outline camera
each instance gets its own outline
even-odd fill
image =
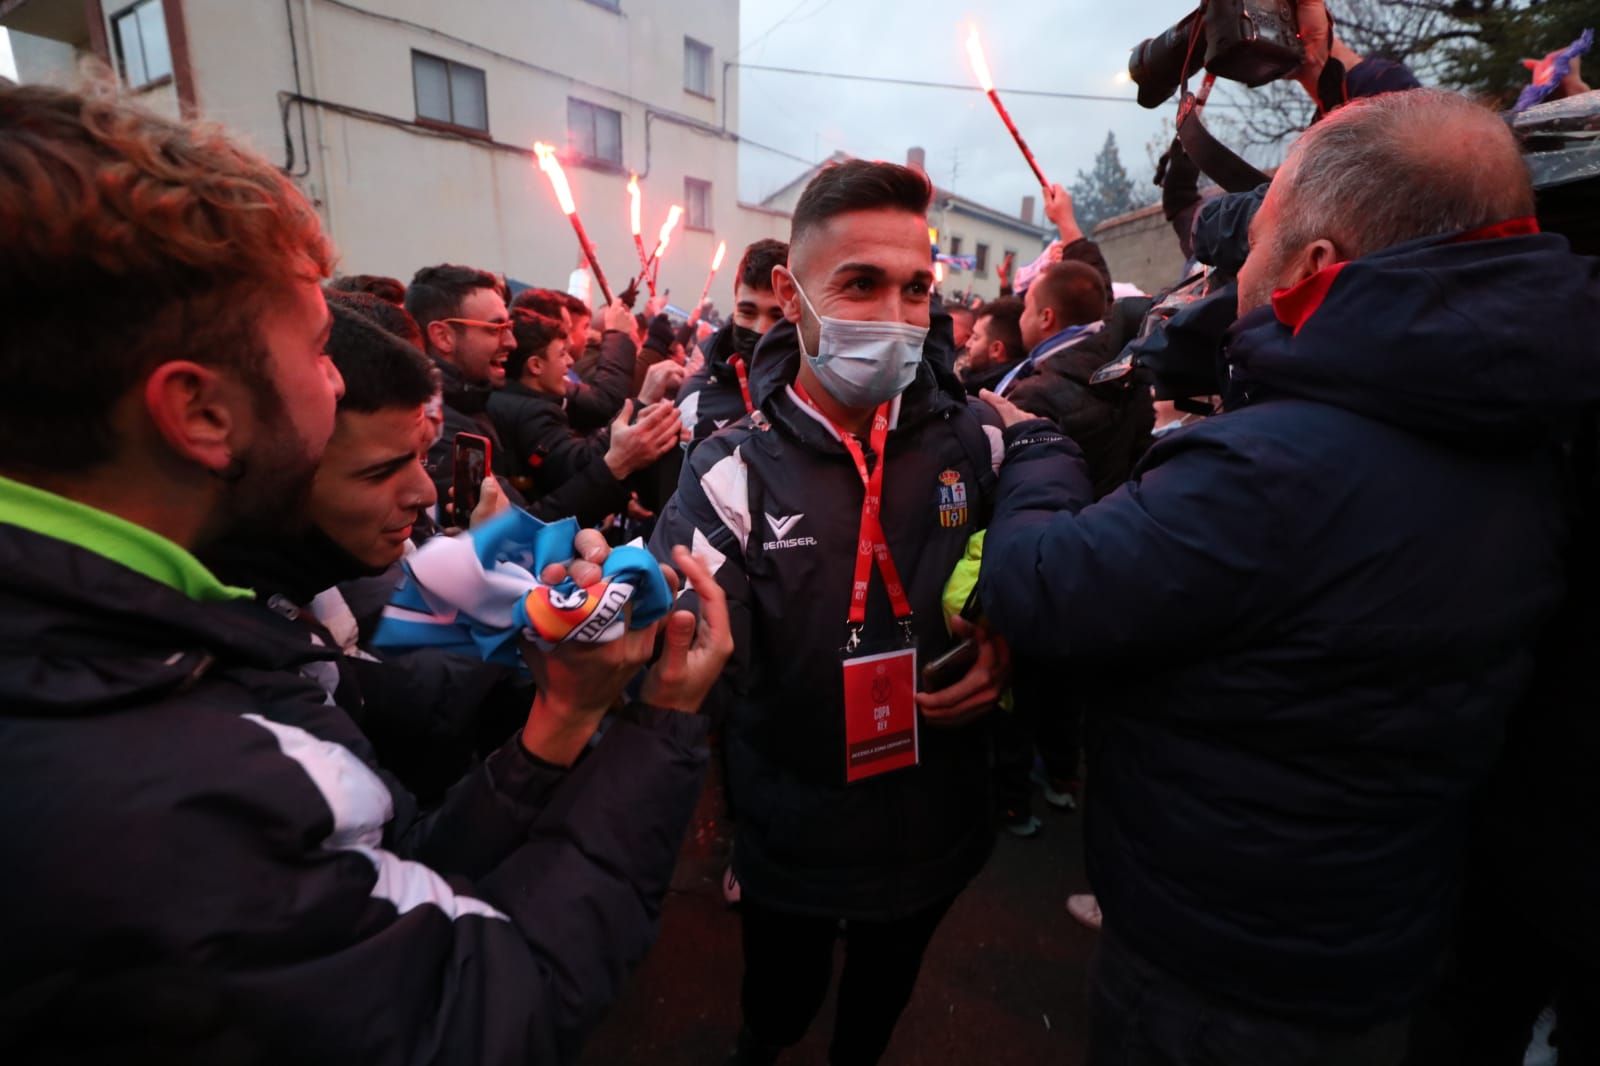
[[[1138,101],[1142,107],[1156,108],[1172,96],[1182,82],[1201,67],[1215,75],[1254,88],[1288,76],[1306,60],[1304,47],[1300,38],[1293,0],[1208,0],[1168,30],[1135,46],[1129,58],[1129,75],[1138,87]]]

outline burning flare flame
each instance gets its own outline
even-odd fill
[[[975,23],[970,25],[966,41],[966,47],[972,68],[982,89],[987,93],[994,91],[994,85]]]
[[[540,168],[548,177],[558,200],[560,208],[565,215],[572,216],[576,210],[572,194],[562,167],[555,157],[554,148],[543,142],[536,142],[533,147]]]
[[[669,209],[668,215],[659,232],[658,247],[658,255],[664,253],[670,241],[671,233],[676,227],[683,213],[683,208],[679,205],[672,205]]]

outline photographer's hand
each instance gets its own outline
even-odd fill
[[[1327,10],[1325,0],[1298,0],[1296,14],[1301,37],[1306,53],[1306,62],[1291,76],[1303,87],[1314,103],[1320,105],[1318,82],[1329,59],[1337,58],[1347,72],[1361,61],[1361,57],[1339,39],[1333,29],[1332,19]]]

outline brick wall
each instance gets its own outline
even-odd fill
[[[1165,218],[1159,204],[1104,221],[1092,234],[1109,263],[1114,281],[1135,284],[1148,293],[1155,294],[1179,281],[1184,263],[1175,233]]]

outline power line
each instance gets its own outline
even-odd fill
[[[735,62],[732,66],[745,70],[841,80],[971,92],[979,91],[974,84],[945,82],[822,71]],[[1136,104],[1137,99],[1129,97],[1058,91],[1006,88],[997,90],[1006,96],[1027,96],[1085,101]],[[1212,101],[1208,107],[1238,106]]]
[[[731,59],[736,59],[741,54],[768,38],[781,27],[792,20],[811,0],[800,0],[784,16],[762,33],[752,40],[740,46],[736,51]],[[807,18],[813,17],[831,4],[833,0],[824,0],[822,7],[815,9]]]

